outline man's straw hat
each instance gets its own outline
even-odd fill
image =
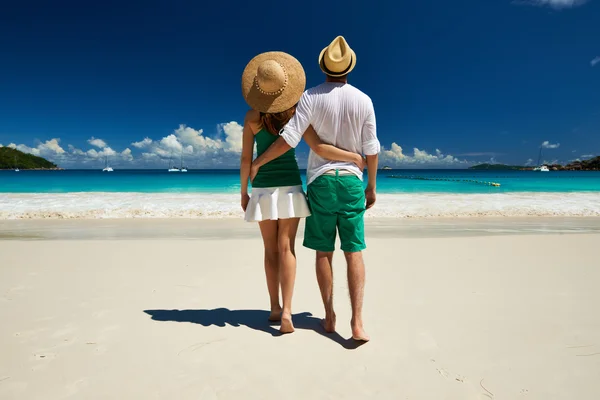
[[[352,71],[356,64],[356,55],[342,36],[339,36],[333,40],[330,45],[322,50],[319,56],[319,65],[324,73],[332,77],[340,77],[346,75]]]
[[[285,111],[297,104],[305,89],[306,79],[304,69],[298,60],[289,54],[282,52],[266,52],[254,57],[247,65],[242,76],[242,93],[247,103],[253,109],[265,113],[276,113]]]

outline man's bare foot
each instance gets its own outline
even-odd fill
[[[281,322],[280,331],[282,334],[293,333],[295,330],[292,321],[292,317],[290,313],[285,312],[281,314]]]
[[[281,315],[282,311],[281,307],[277,308],[273,308],[270,313],[268,320],[271,322],[279,322],[281,319]]]
[[[331,333],[335,332],[336,318],[336,317],[335,313],[330,313],[332,314],[326,315],[326,318],[321,320],[322,325],[325,330],[327,333]]]
[[[365,331],[363,327],[362,322],[359,323],[351,322],[352,332],[352,338],[357,341],[369,342],[370,338]]]

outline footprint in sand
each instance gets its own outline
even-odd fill
[[[445,378],[449,378],[449,374],[447,370],[442,368],[438,368],[436,369],[439,374]]]
[[[76,395],[80,390],[83,387],[87,385],[88,378],[83,378],[78,380],[66,385],[65,384],[66,394],[67,397]]]
[[[77,331],[77,327],[73,324],[68,324],[62,329],[55,331],[53,335],[52,336],[53,338],[57,338],[65,336],[72,336],[73,333]]]
[[[110,310],[100,310],[93,313],[92,312],[92,317],[99,319],[103,318],[104,316],[110,312]]]
[[[50,362],[56,358],[56,353],[48,352],[37,352],[32,355],[31,360],[33,364],[32,370],[39,370],[44,369],[48,366]]]
[[[16,286],[11,288],[6,292],[5,293],[3,297],[8,300],[12,300],[16,297],[20,295],[19,294],[29,288],[25,286]]]

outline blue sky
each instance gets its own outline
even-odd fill
[[[318,53],[337,35],[344,35],[357,54],[358,63],[349,81],[373,98],[378,121],[378,131],[384,150],[381,163],[401,167],[464,167],[476,162],[493,161],[518,164],[537,159],[538,147],[546,141],[545,160],[563,162],[600,153],[600,0],[579,1],[575,0],[456,0],[306,2],[252,2],[126,1],[83,2],[82,1],[16,1],[3,5],[0,14],[0,142],[58,161],[62,166],[97,168],[108,153],[114,165],[124,167],[164,167],[171,153],[183,150],[188,167],[235,167],[238,162],[243,118],[247,107],[241,96],[240,77],[245,64],[257,53],[272,50],[288,51],[304,63],[309,87],[324,80],[317,63]],[[304,144],[297,151],[303,161],[308,151]]]

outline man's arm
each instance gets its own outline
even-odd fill
[[[376,200],[376,183],[378,167],[378,154],[366,156],[367,169],[368,173],[368,182],[367,187],[365,191],[366,205],[366,209],[370,209],[375,204]]]
[[[376,183],[378,167],[378,155],[381,149],[379,141],[376,134],[376,122],[374,109],[371,109],[371,113],[363,125],[362,134],[362,152],[366,155],[366,159],[368,174],[368,183],[365,191],[366,205],[366,209],[372,208],[376,201]]]

